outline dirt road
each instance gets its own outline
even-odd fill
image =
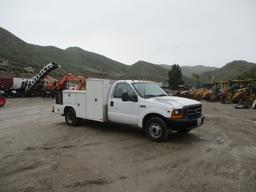
[[[147,140],[140,129],[116,124],[103,124],[86,121],[77,127],[68,127],[64,122],[64,118],[51,112],[53,99],[28,98],[24,99],[9,99],[6,107],[0,109],[0,192],[13,192],[56,191],[60,192],[69,191],[123,191],[173,191],[177,192],[190,191],[203,191],[212,192],[223,191],[227,192],[246,191],[252,192],[256,190],[256,110],[235,110],[232,105],[225,105],[218,103],[203,103],[204,112],[206,116],[205,124],[200,128],[193,130],[190,134],[171,136],[166,143],[155,143]]]

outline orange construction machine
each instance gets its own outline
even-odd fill
[[[86,87],[86,81],[87,77],[72,75],[70,72],[69,74],[63,77],[59,80],[53,78],[49,76],[46,76],[43,81],[44,81],[44,85],[41,91],[41,93],[42,97],[50,96],[54,97],[55,93],[66,89],[71,90],[84,90]]]
[[[86,89],[86,81],[87,77],[80,76],[76,76],[69,73],[67,76],[65,76],[57,82],[55,89],[55,90],[60,91],[65,90],[63,89],[76,90],[82,90]]]

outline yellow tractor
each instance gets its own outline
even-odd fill
[[[235,94],[233,95],[232,100],[234,103],[245,104],[243,105],[251,106],[254,101],[255,101],[256,97],[256,80],[246,80],[242,82],[244,87],[245,88],[243,88],[236,90]]]

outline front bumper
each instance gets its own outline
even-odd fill
[[[203,125],[205,117],[204,115],[201,115],[201,117],[194,119],[185,119],[173,120],[169,118],[166,118],[165,121],[167,125],[170,130],[179,131],[188,130],[196,128],[201,126],[202,125]]]

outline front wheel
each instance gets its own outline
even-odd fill
[[[165,141],[167,139],[168,135],[168,130],[166,125],[163,119],[159,117],[151,117],[146,123],[145,132],[146,130],[146,135],[150,140],[158,142]]]
[[[75,109],[70,108],[69,107],[65,113],[65,120],[68,125],[72,126],[76,126],[78,124],[78,120],[76,116],[76,114],[74,110]]]

